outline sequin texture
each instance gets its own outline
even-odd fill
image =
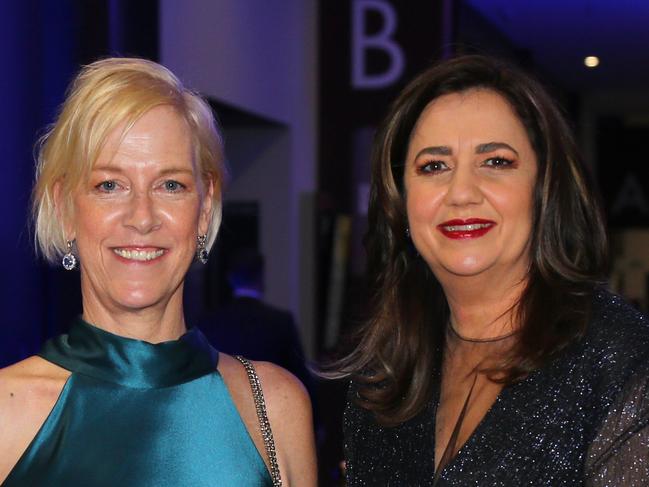
[[[585,336],[555,359],[520,382],[504,388],[492,407],[458,454],[443,470],[435,487],[476,486],[550,486],[635,487],[649,485],[649,321],[617,296],[600,289],[595,296],[592,319]],[[354,404],[356,389],[352,382],[344,422],[348,486],[431,486],[434,475],[435,414],[438,396],[433,397],[427,409],[411,420],[397,427],[387,428],[378,425],[370,413]]]

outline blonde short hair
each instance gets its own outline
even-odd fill
[[[154,62],[136,58],[107,58],[83,67],[69,88],[68,94],[57,119],[38,143],[36,180],[32,196],[32,206],[36,244],[46,259],[52,262],[66,252],[67,243],[63,225],[55,207],[54,188],[57,182],[64,197],[62,211],[65,215],[72,215],[71,196],[81,183],[86,181],[109,134],[120,124],[124,124],[124,134],[143,115],[154,107],[164,105],[173,107],[186,121],[190,129],[195,162],[204,184],[212,182],[213,188],[212,216],[207,237],[207,248],[211,248],[217,234],[221,219],[221,191],[225,175],[222,136],[209,106],[200,96],[184,87],[177,77],[166,68]]]

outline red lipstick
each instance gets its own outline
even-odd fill
[[[438,225],[437,227],[442,234],[447,237],[453,239],[465,239],[478,238],[484,235],[492,229],[497,224],[493,221],[477,218],[470,218],[468,219],[454,219],[446,221]]]

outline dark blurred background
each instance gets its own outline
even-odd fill
[[[194,265],[187,280],[186,304],[189,323],[195,323],[230,301],[231,293],[225,271],[229,257],[241,247],[257,249],[265,258],[265,302],[292,313],[308,360],[327,358],[343,334],[362,316],[364,256],[361,241],[365,229],[369,176],[369,152],[374,129],[397,92],[413,75],[433,61],[459,53],[480,52],[506,57],[539,77],[561,103],[575,129],[585,160],[594,172],[604,198],[612,241],[611,287],[646,312],[649,306],[649,181],[647,177],[649,125],[649,2],[634,0],[529,0],[521,3],[506,0],[5,0],[0,2],[0,64],[2,72],[0,139],[5,176],[0,198],[2,260],[0,342],[0,367],[37,352],[46,338],[65,331],[70,320],[80,312],[79,274],[51,267],[36,258],[29,218],[29,197],[33,180],[33,145],[46,126],[53,121],[68,84],[81,65],[109,55],[142,56],[162,63],[211,102],[223,127],[231,179],[225,194],[225,217],[219,240],[207,266]],[[322,382],[314,391],[318,420],[322,485],[336,485],[341,454],[339,425],[346,385]]]

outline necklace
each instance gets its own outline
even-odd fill
[[[511,337],[517,333],[517,330],[501,335],[493,337],[483,338],[474,338],[466,337],[462,335],[458,332],[449,320],[448,327],[454,336],[455,335],[459,340],[466,342],[475,343],[490,343],[502,341],[506,339]]]

